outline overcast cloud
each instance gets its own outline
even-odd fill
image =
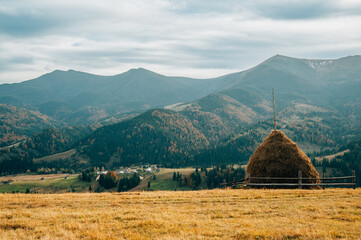
[[[130,1],[112,0],[64,0],[60,1],[38,0],[0,0],[0,83],[24,81],[57,69],[67,70],[72,69],[103,75],[114,75],[132,68],[143,67],[165,75],[177,75],[201,78],[213,77],[247,69],[276,54],[302,58],[337,58],[349,55],[359,55],[361,50],[361,1],[343,0],[327,1],[253,0],[153,0],[134,0]]]

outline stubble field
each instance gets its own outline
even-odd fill
[[[324,191],[320,190],[212,190],[176,192],[165,191],[147,192],[108,193],[26,194],[0,194],[0,239],[361,239],[361,189],[329,189]]]

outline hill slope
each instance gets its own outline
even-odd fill
[[[277,129],[281,130],[290,138],[297,143],[300,148],[307,154],[312,155],[318,152],[328,149],[337,149],[353,139],[359,136],[357,129],[352,130],[354,126],[349,122],[347,118],[342,117],[339,113],[317,106],[305,104],[295,104],[286,108],[277,114]],[[194,162],[200,165],[209,164],[229,164],[233,163],[246,164],[256,148],[273,129],[273,121],[269,118],[244,127],[225,138],[220,140],[217,144],[211,146],[200,153],[194,156]]]
[[[54,159],[54,161],[44,163],[37,161],[35,165],[34,159],[43,157],[70,150],[75,147],[79,140],[91,133],[91,129],[89,127],[81,126],[75,127],[67,127],[60,130],[55,128],[45,129],[24,140],[16,146],[8,147],[0,149],[0,174],[5,173],[9,174],[14,173],[24,172],[28,169],[35,172],[38,167],[56,167],[57,169],[64,168],[82,168],[84,164],[77,160],[71,161],[72,154],[65,162],[63,159]]]
[[[142,162],[143,163],[160,163],[169,167],[176,166],[191,165],[194,154],[210,146],[215,144],[220,140],[230,135],[243,126],[247,126],[264,118],[259,112],[270,114],[269,103],[260,98],[251,98],[243,103],[241,103],[242,99],[247,99],[251,96],[253,96],[252,92],[240,89],[235,89],[231,91],[223,91],[216,94],[212,94],[191,103],[172,107],[173,111],[168,109],[162,109],[152,110],[138,116],[131,120],[108,126],[99,129],[82,141],[79,147],[79,151],[89,157],[93,163],[95,161],[100,164],[105,163],[112,164],[125,165]],[[258,111],[252,110],[252,106]]]

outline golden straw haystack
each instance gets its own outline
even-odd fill
[[[298,171],[302,170],[302,178],[318,178],[319,174],[315,169],[310,160],[302,150],[298,148],[298,146],[281,131],[275,130],[274,129],[268,137],[264,139],[263,143],[259,146],[251,157],[246,168],[246,173],[249,173],[251,177],[289,177],[291,178],[298,177]],[[285,181],[269,180],[264,180],[252,179],[252,183],[262,182],[266,183],[275,182],[290,182],[295,183],[298,181],[292,180]],[[320,180],[303,180],[303,183],[316,183]]]

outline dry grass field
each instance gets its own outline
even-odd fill
[[[0,239],[361,239],[361,189],[329,189],[324,191],[320,190],[214,190],[173,192],[167,191],[145,192],[108,193],[26,194],[0,194]]]

